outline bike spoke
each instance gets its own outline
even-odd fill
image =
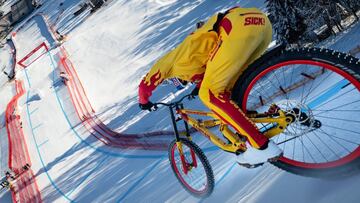
[[[277,145],[278,145],[282,144],[278,142],[281,136],[279,134],[276,139],[278,139],[276,141]]]
[[[283,147],[282,151],[285,151],[285,147],[286,143],[285,141]],[[284,136],[285,134],[284,140],[288,139],[287,138],[287,135],[285,133]]]
[[[320,77],[315,75],[316,76],[311,77],[311,74],[306,73],[306,71],[303,72],[301,72],[300,76],[307,78],[308,81],[311,81],[310,87],[307,93],[304,93],[307,86],[308,85],[303,85],[301,97],[299,98],[301,98],[300,102],[305,103],[309,95],[319,87],[321,86],[319,85],[328,77],[325,77],[317,84],[313,90],[313,87],[317,77]],[[309,65],[305,65],[305,70],[312,69],[307,67],[309,67]],[[329,77],[331,74],[330,72]],[[319,69],[318,67],[317,69]],[[303,95],[305,94],[305,96]]]
[[[314,83],[315,80],[313,80],[312,84],[308,92],[304,98],[302,100],[303,103],[308,103],[306,102],[310,100],[311,102],[311,99],[308,99],[310,95],[313,95],[311,94],[320,87],[321,87],[321,84],[326,80],[328,76],[323,76],[324,78],[320,81],[314,86],[313,87]],[[322,94],[318,94],[316,95],[320,95]],[[331,75],[330,73],[329,77]],[[313,88],[315,89],[312,89]]]
[[[280,145],[285,143],[296,139],[302,136],[303,135],[299,136],[292,137],[288,139],[281,142],[276,142],[277,145]],[[280,136],[279,135],[277,139],[279,139]]]
[[[336,98],[332,98],[332,99],[327,101],[320,105],[313,109],[315,110],[331,102],[337,100],[335,99],[341,98],[346,94],[353,91],[353,90],[357,90],[354,88],[352,89],[347,91],[342,94],[335,97]]]
[[[304,150],[304,146],[303,142],[302,137],[300,137],[301,145],[302,143],[302,147],[301,150],[302,148],[303,162],[305,162],[305,155]]]
[[[283,68],[282,69],[282,74],[284,82],[284,86],[287,87],[287,84],[285,74],[285,70],[287,69]],[[289,80],[292,81],[292,78]],[[287,94],[287,93],[286,92],[286,94]],[[289,98],[288,97],[288,99],[289,99]]]
[[[292,156],[293,160],[295,156],[295,150],[296,146],[295,148],[296,144],[296,139],[294,139],[293,146],[293,152]]]
[[[335,111],[338,112],[360,112],[360,110],[349,110],[351,109],[347,110],[348,109],[344,110],[333,110],[328,109],[324,110],[311,110],[314,111],[329,112]]]
[[[257,103],[251,102],[249,101],[247,102],[249,107],[253,107],[251,106],[252,104],[255,108],[257,105]],[[247,109],[250,110],[251,110],[251,108]],[[249,104],[250,104],[250,105],[249,106]]]
[[[193,168],[189,170],[187,174],[185,174],[182,167],[183,165],[181,160],[181,156],[176,148],[175,160],[176,166],[181,176],[188,186],[192,188],[193,190],[200,191],[204,190],[206,187],[206,183],[207,179],[204,167],[201,161],[196,158],[198,164],[196,168],[193,167]],[[192,164],[193,160],[191,154],[191,149],[187,145],[183,145],[184,156],[186,165],[187,164]],[[177,146],[172,146],[175,147]]]
[[[277,81],[279,86],[278,87],[274,85],[272,85],[276,88],[274,89],[278,89],[284,93],[284,94],[283,95],[288,101],[289,99],[288,95],[286,91],[285,92],[283,91],[283,87],[281,86],[284,86],[286,89],[286,84],[282,85],[282,83],[280,81],[278,77],[277,78],[277,74],[274,74],[274,78],[275,77]],[[284,81],[285,83],[285,80]]]
[[[324,156],[320,149],[316,146],[318,145],[315,145],[311,139],[306,135],[305,136],[315,148],[328,163],[329,160],[325,157],[327,156]]]
[[[360,100],[356,100],[356,101],[351,102],[337,106],[330,109],[328,110],[330,111],[338,109],[342,107],[344,107],[355,103],[360,102]],[[324,113],[325,112],[320,112],[322,113],[314,114],[314,116],[317,116]]]
[[[333,126],[325,125],[327,124],[322,124],[322,126],[331,128],[336,129],[342,130],[348,132],[350,132],[360,135],[360,132],[358,132],[346,129]]]
[[[320,131],[324,134],[328,136],[332,139],[331,137],[332,137],[345,141],[349,143],[351,143],[355,145],[360,145],[360,143],[358,143],[348,140],[344,138],[340,138],[340,137],[334,135],[330,135],[330,134],[325,132],[324,130],[320,129]]]
[[[281,109],[286,113],[291,114],[297,118],[292,122],[285,130],[282,134],[273,139],[284,152],[284,157],[301,162],[315,164],[320,164],[339,160],[343,157],[354,152],[360,145],[360,124],[360,108],[358,108],[360,101],[359,86],[347,77],[347,76],[319,63],[304,62],[303,64],[296,64],[285,65],[269,72],[258,79],[250,92],[248,103],[256,107],[252,110],[262,111],[272,103],[276,104]],[[266,129],[266,123],[257,125],[262,129]]]
[[[348,119],[344,119],[335,117],[321,116],[317,115],[317,117],[328,119],[334,120],[345,121],[355,123],[360,123],[360,121],[356,121]]]
[[[302,97],[301,100],[302,103],[306,103],[306,100],[308,96],[313,92],[311,91],[315,91],[311,89],[313,88],[316,78],[316,76],[314,79],[310,79],[311,83],[310,87],[307,94],[306,93],[305,97]],[[319,87],[319,85],[318,85],[315,87]],[[305,84],[304,87],[306,86]],[[319,84],[321,84],[320,82]]]
[[[334,136],[329,134],[329,133],[324,132],[326,131],[320,130],[323,134],[327,135],[329,138],[335,142],[340,146],[342,147],[340,148],[342,148],[349,153],[352,151],[349,150],[344,146],[332,137],[334,137]]]
[[[338,154],[334,151],[333,150],[330,146],[329,148],[329,145],[320,138],[322,137],[319,137],[315,131],[312,131],[313,134],[327,147],[336,157],[341,158]]]
[[[316,96],[317,98],[317,95],[320,95],[329,90],[330,88],[327,89],[322,91],[323,92],[318,93],[318,94],[310,99],[308,99],[308,96],[312,95],[310,93],[312,93],[320,87],[320,83],[321,84],[333,74],[333,72],[328,72],[330,73],[326,76],[327,75],[324,75],[322,80],[317,84],[319,85],[316,85],[314,89],[310,92],[309,93],[307,97],[305,101],[307,100],[311,100],[310,101],[314,99]]]
[[[304,143],[303,140],[302,135],[300,138],[302,144],[303,154],[303,160],[305,163],[305,158],[304,149],[305,149],[313,161],[313,162],[317,163],[316,162],[314,158]]]
[[[273,99],[272,99],[270,95],[270,97],[265,94],[264,94],[260,92],[256,89],[255,92],[256,90],[259,94],[259,96],[265,96],[265,98],[266,100],[264,101],[268,102],[268,100],[272,102],[273,103],[274,103]],[[259,82],[259,84],[261,88],[261,89],[265,89],[263,85]]]

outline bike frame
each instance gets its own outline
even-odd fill
[[[189,125],[199,131],[213,143],[220,148],[225,151],[233,153],[238,153],[246,151],[246,144],[245,146],[246,139],[242,139],[244,137],[232,131],[227,124],[222,121],[217,115],[211,112],[208,112],[196,110],[184,109],[183,104],[181,103],[174,106],[170,106],[171,117],[175,134],[176,139],[180,154],[183,155],[182,146],[180,140],[180,134],[178,130],[177,123],[178,120],[184,120],[185,130],[185,136],[190,140],[192,140],[190,133]],[[290,116],[286,116],[282,110],[280,110],[274,114],[261,114],[257,113],[247,114],[247,116],[252,122],[257,123],[268,123],[272,125],[262,133],[269,139],[283,132],[286,128],[294,119]],[[224,142],[219,136],[211,132],[209,129],[216,126],[219,126],[220,131],[229,142],[229,143]],[[189,115],[198,115],[206,117],[210,117],[213,119],[205,120],[200,120],[192,117]],[[175,106],[176,114],[180,116],[180,119],[177,120],[175,116],[174,108]],[[193,162],[195,159],[193,157]]]

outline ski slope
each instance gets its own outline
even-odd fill
[[[22,128],[30,155],[34,174],[40,191],[43,202],[287,202],[357,202],[360,198],[358,191],[360,175],[338,180],[328,180],[300,177],[282,171],[270,165],[251,170],[240,168],[235,164],[233,155],[218,150],[206,140],[195,134],[195,140],[205,152],[214,170],[216,183],[213,195],[204,200],[192,197],[181,187],[170,168],[165,147],[156,149],[147,147],[170,142],[172,129],[167,109],[163,108],[156,112],[151,113],[140,111],[137,102],[137,87],[142,77],[151,67],[158,57],[175,47],[191,31],[198,20],[205,19],[216,12],[239,4],[245,7],[258,7],[264,9],[264,1],[241,0],[228,2],[199,0],[193,1],[170,1],[164,5],[162,1],[111,1],[108,5],[92,15],[87,12],[75,18],[71,15],[78,7],[79,2],[71,0],[65,1],[63,5],[58,4],[63,1],[52,0],[44,3],[38,12],[45,14],[31,16],[15,29],[16,33],[12,39],[16,48],[16,57],[18,61],[41,44],[36,56],[23,62],[29,65],[25,70],[17,65],[17,80],[23,81],[26,92],[18,101],[18,112],[21,117]],[[16,92],[13,84],[0,88],[0,122],[1,172],[7,169],[8,146],[4,115],[7,105]],[[352,48],[360,33],[359,23],[345,33],[330,40],[324,45],[342,51],[346,51]],[[179,93],[173,86],[160,86],[153,95],[152,101],[164,100],[168,101],[188,92],[192,86]],[[74,67],[75,73],[70,70],[72,79],[78,78],[79,82],[63,84],[58,72],[67,68]],[[55,29],[67,37],[65,43],[61,46],[57,43]],[[12,202],[8,192],[0,192],[0,202]],[[1,49],[2,62],[12,57],[7,49]],[[189,101],[189,107],[205,109],[199,101]],[[124,141],[111,136],[113,131],[118,137],[131,136],[139,138]],[[165,132],[160,136],[149,136],[146,132]],[[86,119],[95,115],[96,119]]]

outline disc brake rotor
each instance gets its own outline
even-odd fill
[[[317,129],[321,127],[321,123],[320,121],[315,119],[312,111],[307,105],[300,102],[296,100],[284,100],[277,102],[277,106],[284,111],[287,116],[289,116],[293,117],[293,121],[287,128],[284,132],[284,134],[291,136],[297,136],[305,134],[309,132]]]

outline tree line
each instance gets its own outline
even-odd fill
[[[350,24],[347,22],[352,22],[359,21],[360,15],[356,13],[360,10],[360,0],[266,0],[268,13],[274,27],[277,42],[289,45],[297,45],[318,42],[345,29]]]

